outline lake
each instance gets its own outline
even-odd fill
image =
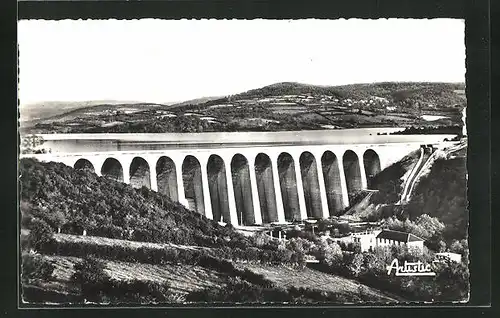
[[[108,133],[70,134],[39,134],[45,140],[44,147],[54,152],[85,152],[143,150],[156,150],[182,148],[197,148],[228,147],[267,146],[294,145],[349,144],[374,144],[397,143],[410,143],[417,142],[425,144],[438,142],[455,137],[452,135],[376,135],[380,134],[401,131],[403,128],[362,128],[358,129],[316,130],[272,132],[230,132],[186,133]]]

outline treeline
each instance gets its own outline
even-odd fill
[[[462,127],[458,125],[454,125],[452,126],[439,126],[435,127],[431,126],[427,127],[410,127],[406,128],[402,131],[390,133],[390,135],[404,135],[427,134],[450,134],[455,135],[462,136]]]
[[[199,265],[207,267],[210,262],[231,261],[250,261],[256,263],[280,265],[285,264],[303,266],[305,262],[305,251],[297,240],[290,240],[285,243],[269,239],[263,244],[258,247],[236,248],[227,247],[206,249],[200,248],[167,246],[163,248],[144,246],[138,248],[116,244],[110,245],[98,244],[92,241],[76,242],[58,240],[54,238],[50,228],[39,219],[32,223],[37,225],[32,227],[28,240],[22,241],[21,246],[23,250],[34,249],[42,254],[77,257],[84,257],[88,255],[93,255],[99,258],[114,261],[121,261],[133,263],[144,263],[156,265],[175,264]]]
[[[263,286],[236,279],[231,279],[228,284],[220,288],[208,288],[198,291],[193,291],[186,296],[186,300],[190,302],[217,302],[233,304],[238,303],[298,303],[302,304],[307,303],[335,303],[340,304],[362,302],[374,302],[380,299],[365,292],[363,288],[359,289],[358,293],[349,293],[329,292],[311,288],[298,288],[293,286],[286,288],[274,286],[274,284],[270,286]]]
[[[418,104],[425,106],[432,104],[439,107],[448,107],[456,105],[465,105],[465,100],[454,91],[466,89],[463,83],[456,84],[452,83],[399,82],[391,82],[367,84],[357,84],[338,86],[319,86],[290,82],[283,82],[252,90],[239,94],[230,97],[230,100],[257,98],[285,95],[303,95],[308,94],[334,96],[340,99],[366,99],[374,96],[386,98],[390,101],[399,105],[406,106],[414,106]]]

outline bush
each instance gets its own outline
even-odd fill
[[[269,286],[260,286],[236,279],[231,279],[227,285],[221,288],[206,288],[206,289],[192,292],[187,295],[186,300],[192,302],[204,302],[257,303],[268,302],[281,303],[285,302],[292,303],[322,302],[337,303],[353,302],[363,300],[375,300],[365,293],[361,293],[353,295],[348,295],[308,288],[302,288],[291,287],[287,289],[282,288],[271,285]]]
[[[49,280],[52,276],[55,266],[47,260],[39,256],[24,254],[22,257],[22,276],[23,280],[26,279],[38,279]]]
[[[323,262],[328,265],[331,266],[338,263],[342,261],[342,250],[340,246],[336,243],[334,242],[330,243],[326,242],[324,242],[318,247],[320,247],[318,252],[317,259],[321,262]]]
[[[41,250],[48,244],[53,240],[53,231],[51,227],[44,221],[40,219],[33,219],[30,223],[30,232],[28,236],[28,245],[35,250]]]
[[[160,302],[168,301],[172,299],[172,295],[169,291],[170,287],[168,283],[163,283],[147,281],[143,281],[136,279],[129,281],[121,281],[113,279],[105,272],[105,266],[103,262],[93,257],[87,257],[81,262],[74,265],[75,272],[71,278],[71,280],[80,286],[82,296],[87,300],[99,303],[104,302],[137,302],[141,303]]]
[[[82,296],[86,299],[91,301],[98,302],[102,301],[104,298],[104,294],[110,281],[110,277],[104,270],[105,268],[104,263],[92,257],[86,257],[84,260],[74,265],[75,272],[70,279],[80,287]]]
[[[419,260],[425,263],[432,263],[433,255],[426,249],[421,253],[415,253],[410,249],[400,246],[392,247],[377,247],[371,252],[357,253],[343,252],[342,263],[329,265],[323,262],[317,266],[318,270],[358,279],[362,283],[372,286],[378,289],[401,295],[406,298],[413,301],[455,301],[467,299],[469,287],[469,275],[467,265],[463,263],[448,262],[430,265],[436,274],[435,278],[413,276],[407,277],[400,277],[392,275],[387,275],[387,267],[396,257],[401,265],[406,260],[412,262]]]

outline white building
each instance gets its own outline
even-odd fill
[[[373,250],[375,247],[394,246],[394,245],[401,246],[406,246],[409,248],[413,248],[418,249],[422,251],[423,247],[424,240],[412,234],[398,231],[388,230],[379,230],[375,231],[358,233],[353,233],[352,236],[353,242],[359,244],[362,252],[369,251]]]
[[[441,253],[436,253],[435,255],[437,260],[450,260],[459,263],[461,262],[462,258],[461,254],[448,252],[445,252]]]
[[[423,251],[423,246],[424,240],[412,234],[398,231],[388,230],[384,230],[378,234],[376,238],[376,245],[379,246],[397,245],[402,246],[406,246],[409,248],[416,248]]]
[[[374,231],[368,231],[357,233],[353,233],[352,236],[352,241],[359,244],[362,252],[369,251],[373,250],[373,249],[376,245],[376,239],[377,235],[381,232],[381,230],[378,230]]]

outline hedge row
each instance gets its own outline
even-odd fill
[[[268,286],[273,283],[264,279],[263,275],[259,275],[247,270],[240,270],[234,267],[231,261],[221,259],[209,254],[206,250],[194,250],[170,248],[158,249],[143,247],[137,249],[120,246],[110,246],[87,243],[60,242],[54,240],[44,245],[42,252],[46,254],[78,257],[84,258],[90,255],[103,259],[128,262],[145,263],[157,265],[174,264],[183,263],[181,264],[196,265],[222,272],[230,276],[236,277],[240,277],[245,280],[264,286]]]
[[[231,279],[227,285],[221,288],[208,288],[201,290],[191,292],[186,296],[186,300],[192,302],[213,302],[236,303],[261,303],[265,302],[282,303],[339,303],[369,301],[375,301],[379,299],[369,295],[360,289],[358,293],[350,293],[352,294],[323,291],[317,289],[298,287],[281,288],[274,286],[265,286],[253,284],[235,279]]]
[[[203,249],[196,250],[192,249],[182,249],[170,247],[166,247],[162,249],[147,247],[134,248],[118,245],[99,245],[92,242],[63,242],[53,239],[40,246],[39,251],[46,254],[67,256],[84,257],[88,255],[95,255],[103,259],[154,264],[175,264],[180,263],[193,265],[198,263],[201,257],[211,257],[215,256],[231,260],[238,260],[251,261],[270,264],[293,264],[304,265],[304,255],[300,250],[294,251],[287,249],[281,248],[274,251],[251,247],[244,250],[239,248]]]

